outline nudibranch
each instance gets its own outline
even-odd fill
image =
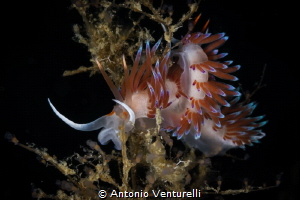
[[[121,143],[119,137],[119,128],[124,123],[126,132],[130,132],[137,124],[143,124],[146,130],[149,118],[155,120],[156,109],[160,109],[162,118],[161,131],[167,131],[191,147],[197,148],[207,156],[212,156],[225,153],[229,149],[255,143],[266,135],[258,128],[264,125],[267,121],[259,121],[265,116],[249,117],[257,105],[253,103],[244,104],[239,102],[240,93],[231,85],[218,81],[223,79],[235,82],[238,78],[230,74],[240,69],[240,65],[230,66],[233,61],[218,61],[228,55],[224,53],[218,53],[218,49],[228,38],[224,33],[214,34],[197,32],[189,34],[182,39],[178,49],[171,50],[153,64],[152,59],[161,42],[161,39],[151,48],[148,40],[145,49],[145,60],[140,64],[143,45],[139,48],[131,70],[129,70],[123,56],[124,80],[119,90],[115,85],[96,58],[95,61],[115,97],[117,105],[115,105],[112,112],[88,124],[77,124],[65,117],[56,110],[49,100],[51,106],[56,115],[73,128],[82,131],[90,131],[102,128],[98,136],[100,144],[106,144],[111,140],[115,145],[116,149],[121,150]]]

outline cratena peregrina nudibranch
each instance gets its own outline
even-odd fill
[[[240,94],[233,86],[219,81],[223,79],[233,81],[239,80],[232,73],[239,69],[240,65],[230,66],[233,61],[217,61],[227,55],[227,53],[218,53],[218,49],[228,38],[224,33],[214,34],[197,32],[189,34],[182,39],[181,43],[177,49],[169,51],[163,58],[152,64],[151,60],[160,44],[161,39],[151,48],[148,40],[145,49],[145,60],[140,63],[143,46],[140,46],[131,70],[129,70],[123,56],[124,74],[124,80],[120,89],[115,86],[97,59],[95,61],[115,97],[116,104],[111,113],[101,117],[92,122],[85,124],[79,124],[75,123],[59,113],[49,100],[50,105],[57,116],[74,129],[85,131],[90,131],[102,128],[98,136],[100,144],[107,144],[110,140],[114,143],[117,150],[121,150],[121,143],[119,137],[119,127],[124,123],[126,132],[130,132],[135,126],[147,128],[151,121],[155,120],[156,108],[160,108],[162,118],[161,131],[171,132],[175,136],[191,147],[197,148],[207,156],[212,156],[225,153],[229,149],[255,143],[266,135],[258,128],[264,125],[266,121],[258,122],[265,116],[249,117],[256,107],[255,103],[244,104],[238,103]]]

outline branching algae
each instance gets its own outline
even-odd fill
[[[244,178],[244,187],[240,189],[221,190],[222,178],[218,176],[214,186],[210,186],[208,181],[211,176],[211,157],[217,155],[225,155],[226,151],[233,148],[243,148],[256,142],[266,135],[259,128],[267,123],[261,119],[265,116],[249,117],[257,105],[249,101],[253,93],[240,101],[241,93],[231,84],[239,79],[231,74],[240,69],[239,65],[231,65],[232,61],[223,60],[227,53],[218,53],[218,48],[225,43],[228,38],[224,33],[214,34],[208,33],[208,20],[200,32],[193,31],[201,16],[196,14],[200,2],[187,1],[187,12],[176,18],[172,4],[166,4],[162,1],[153,2],[149,0],[103,1],[95,1],[73,0],[73,8],[77,10],[82,17],[85,26],[74,25],[75,39],[88,47],[93,67],[81,67],[72,71],[65,71],[63,75],[69,76],[88,71],[92,76],[100,71],[114,95],[116,104],[112,112],[88,124],[77,124],[59,112],[49,100],[50,105],[56,115],[73,128],[84,131],[99,130],[98,141],[88,140],[82,154],[77,153],[64,160],[59,160],[42,149],[20,143],[14,135],[7,133],[5,137],[14,143],[39,155],[42,163],[50,164],[59,170],[67,179],[58,183],[61,188],[53,195],[47,194],[38,188],[33,191],[33,197],[40,199],[44,198],[57,199],[97,199],[104,197],[108,199],[117,199],[121,197],[145,199],[157,197],[182,198],[199,198],[203,195],[216,194],[220,195],[246,193],[277,186],[280,182],[279,178],[275,186],[254,187]],[[180,39],[173,36],[184,24],[188,24],[188,30]],[[104,145],[113,141],[116,150],[104,152],[99,144]],[[175,148],[179,140],[184,150]],[[113,162],[118,167],[111,167]]]

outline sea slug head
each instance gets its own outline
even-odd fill
[[[89,123],[83,124],[78,124],[73,122],[57,111],[57,110],[52,104],[48,98],[48,101],[55,114],[67,124],[73,128],[77,130],[84,131],[90,131],[97,130],[102,128],[98,136],[98,140],[102,145],[107,144],[111,139],[114,144],[117,150],[121,150],[121,143],[119,135],[121,129],[124,128],[124,131],[127,132],[131,131],[134,126],[135,120],[135,114],[129,106],[122,102],[118,100],[114,100],[117,104],[114,108],[112,112],[97,119]]]
[[[117,100],[113,100],[117,103],[114,108],[112,112],[104,116],[103,117],[103,128],[100,132],[98,136],[98,140],[102,145],[107,144],[111,139],[113,143],[114,141],[115,147],[117,150],[121,150],[121,142],[119,137],[120,131],[123,127],[125,132],[128,132],[132,130],[134,126],[135,120],[135,115],[131,108],[124,103]]]

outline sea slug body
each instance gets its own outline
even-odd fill
[[[218,48],[225,43],[228,38],[224,33],[215,34],[203,33],[198,32],[189,34],[183,38],[179,47],[167,53],[159,60],[152,65],[152,59],[161,42],[161,39],[151,48],[148,40],[146,44],[145,51],[146,56],[144,62],[140,64],[141,57],[143,49],[141,44],[131,70],[128,69],[125,59],[123,57],[124,74],[124,80],[120,90],[114,85],[97,59],[95,61],[114,95],[117,103],[112,112],[88,124],[77,124],[68,119],[58,112],[49,100],[52,110],[66,123],[77,130],[88,131],[104,128],[99,133],[98,139],[101,144],[106,144],[111,140],[115,145],[116,149],[121,150],[121,143],[119,137],[119,126],[124,123],[126,132],[130,132],[138,120],[146,130],[148,118],[155,120],[156,109],[160,109],[163,120],[162,125],[162,131],[170,132],[188,145],[198,149],[208,156],[223,154],[229,149],[246,145],[250,145],[265,136],[264,132],[256,129],[264,125],[267,121],[259,122],[264,116],[249,117],[257,105],[253,102],[245,105],[239,102],[240,93],[231,85],[219,81],[223,79],[235,82],[238,78],[230,74],[240,69],[239,65],[231,66],[232,61],[218,61],[228,55],[224,53],[218,54]]]

